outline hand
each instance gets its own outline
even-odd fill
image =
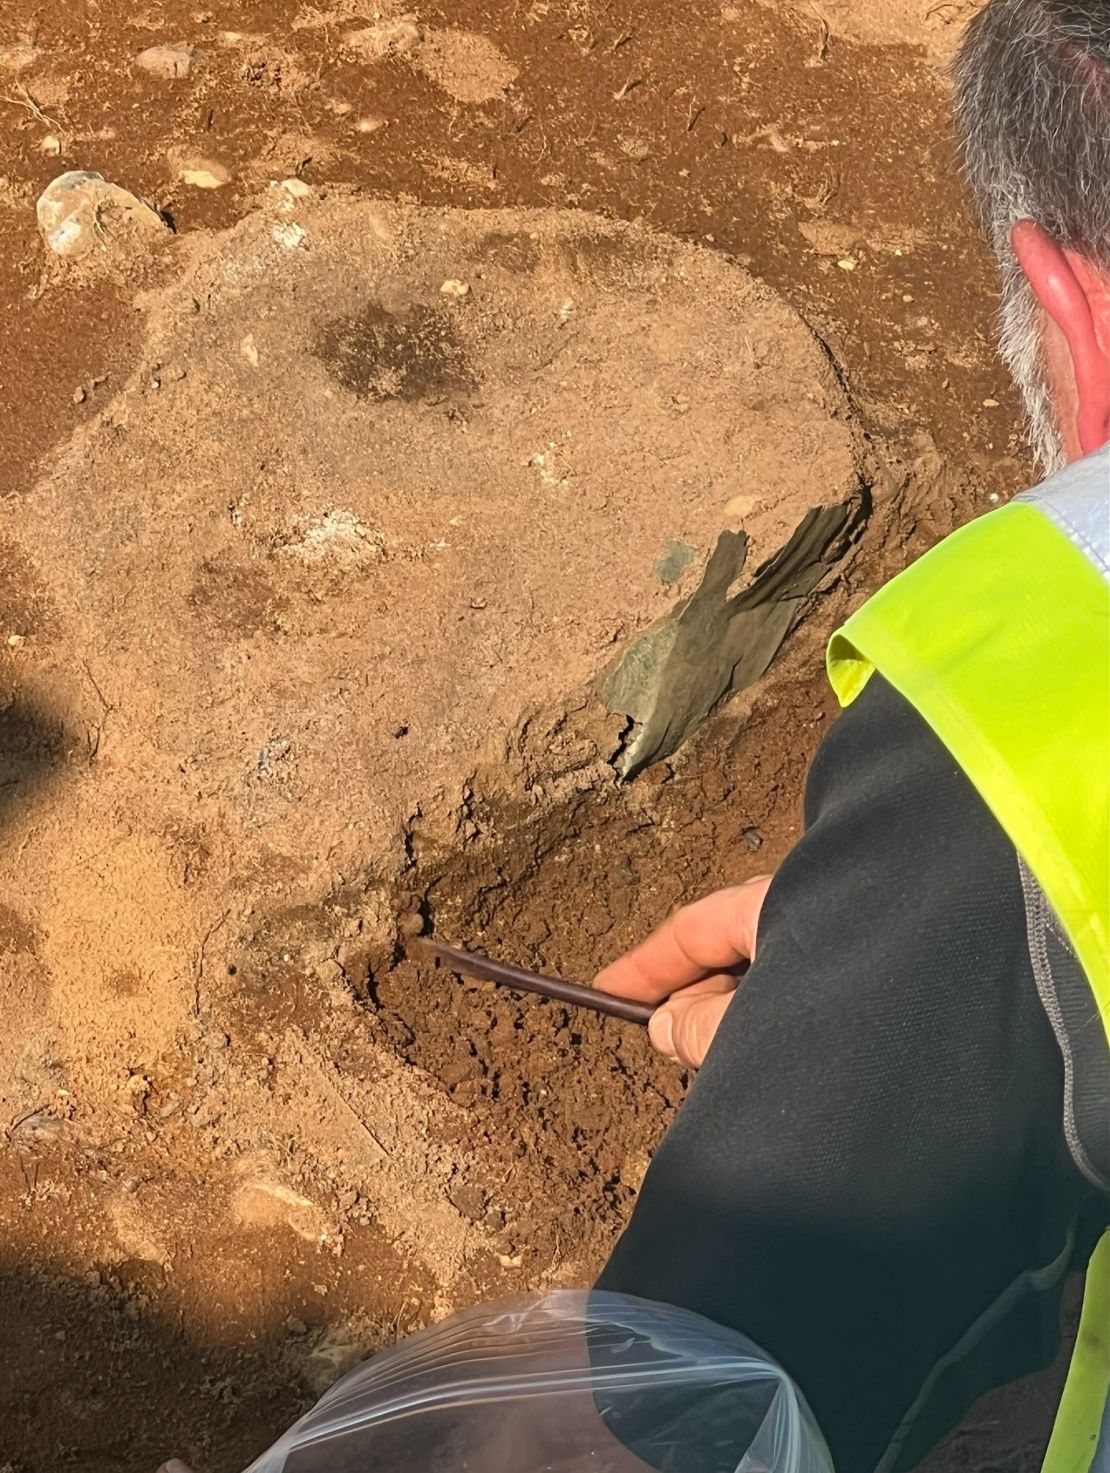
[[[645,941],[599,973],[594,984],[607,991],[658,1006],[648,1027],[654,1048],[672,1060],[693,1068],[700,1067],[738,984],[738,968],[755,958],[758,918],[772,877],[763,875],[744,884],[721,890],[677,911]]]

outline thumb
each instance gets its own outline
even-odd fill
[[[649,1023],[649,1036],[654,1047],[663,1055],[690,1068],[697,1068],[702,1065],[720,1023],[734,995],[734,987],[726,991],[705,992],[692,995],[688,992],[680,993],[656,1010]]]

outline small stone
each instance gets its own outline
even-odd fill
[[[388,126],[388,120],[376,115],[368,115],[359,119],[356,125],[358,132],[367,135],[380,131]]]
[[[747,849],[752,852],[757,852],[762,846],[763,842],[763,838],[755,828],[746,828],[741,835],[742,841]]]
[[[1000,402],[993,398],[985,398],[982,402],[983,407],[990,409],[1000,407],[999,403]]]
[[[193,48],[184,42],[172,45],[162,45],[150,47],[138,54],[135,63],[138,67],[152,75],[165,79],[176,80],[187,78],[191,73],[195,54]]]
[[[911,304],[914,300],[912,294],[904,293],[901,299],[904,304]]]
[[[313,193],[312,187],[302,179],[293,177],[282,180],[280,186],[281,190],[292,199],[302,200],[311,197]]]
[[[47,134],[40,143],[39,147],[40,151],[45,155],[53,157],[60,155],[62,148],[61,141],[53,134]]]
[[[74,392],[72,398],[72,402],[77,406],[84,404],[88,397],[86,389],[79,386]]]
[[[253,334],[249,334],[240,341],[240,354],[255,368],[259,367],[260,357]]]
[[[284,1323],[284,1327],[289,1334],[296,1336],[302,1336],[307,1334],[308,1330],[308,1326],[304,1320],[296,1316],[288,1316]]]
[[[853,257],[845,257],[838,260],[837,264],[840,269],[850,272],[855,270],[858,263]]]
[[[283,246],[287,249],[295,249],[301,246],[306,238],[306,231],[298,225],[290,223],[276,225],[272,233],[272,237],[276,243]]]
[[[21,648],[25,642],[24,636],[14,633],[8,636],[7,641],[8,647],[14,649]]]
[[[118,252],[123,243],[148,243],[169,234],[169,227],[159,214],[134,195],[95,172],[71,171],[57,177],[40,196],[36,208],[39,227],[47,247],[54,255],[73,261],[98,253]]]
[[[204,159],[190,161],[182,165],[179,171],[179,176],[183,183],[193,187],[209,190],[221,188],[231,182],[231,173],[226,167],[216,161]]]
[[[470,294],[470,287],[468,283],[457,279],[448,279],[443,282],[440,289],[441,294],[448,297],[458,299],[464,298]]]
[[[619,1176],[621,1184],[632,1191],[638,1193],[642,1185],[650,1163],[650,1157],[645,1150],[640,1149],[631,1151],[624,1159],[619,1167]]]

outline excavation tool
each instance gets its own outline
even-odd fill
[[[440,959],[452,969],[466,976],[487,981],[519,991],[534,993],[573,1005],[642,1025],[647,1024],[654,1010],[651,1006],[626,999],[597,989],[547,976],[501,962],[425,937],[418,937],[408,941],[409,948],[418,954]]]

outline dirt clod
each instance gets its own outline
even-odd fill
[[[195,56],[194,49],[185,42],[172,45],[158,45],[147,48],[138,54],[135,59],[135,65],[142,70],[156,77],[171,80],[180,80],[188,78],[192,73]]]

